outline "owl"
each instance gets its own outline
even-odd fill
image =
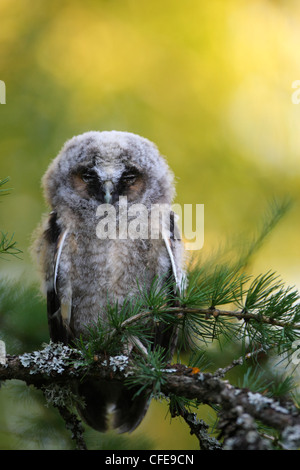
[[[180,236],[174,236],[177,227],[170,207],[174,196],[174,177],[165,160],[154,144],[147,139],[131,133],[116,131],[90,131],[74,137],[65,143],[58,155],[51,163],[42,180],[45,198],[51,210],[40,226],[33,248],[41,272],[43,291],[47,299],[47,312],[50,337],[52,341],[68,344],[80,337],[87,337],[88,327],[98,322],[107,322],[107,302],[116,304],[121,307],[128,298],[137,299],[140,294],[140,286],[149,291],[155,279],[163,289],[166,285],[166,302],[171,301],[170,278],[174,281],[174,290],[182,285],[184,252]],[[131,432],[139,425],[149,407],[149,394],[135,396],[123,383],[85,380],[78,385],[76,391],[83,399],[84,405],[79,406],[78,411],[85,422],[93,428],[102,432],[110,425],[120,432]],[[153,326],[151,340],[153,348],[158,345],[164,348],[166,358],[171,358],[176,342],[176,330],[172,327],[157,324]],[[98,228],[109,212],[115,217],[116,226],[112,235]],[[131,225],[131,231],[119,230],[120,213],[126,207],[125,229]],[[164,208],[154,222],[153,208]],[[133,342],[129,349],[129,354],[136,349],[137,342]],[[120,353],[124,352],[124,345],[120,343]],[[109,410],[114,410],[109,420]]]

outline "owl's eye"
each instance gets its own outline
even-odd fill
[[[95,176],[90,170],[80,171],[80,176],[83,182],[88,183],[92,181],[94,178]]]
[[[134,184],[139,175],[139,173],[135,170],[131,171],[129,171],[124,173],[122,176],[122,180],[125,184],[130,185]]]
[[[81,175],[81,179],[85,182],[86,182],[86,183],[90,181],[91,179],[90,175],[84,173],[84,174]]]

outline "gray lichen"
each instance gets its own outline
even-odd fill
[[[258,411],[266,407],[271,405],[273,401],[272,399],[264,396],[259,393],[248,392],[248,395],[249,403],[255,406]]]
[[[234,432],[234,436],[229,437],[225,440],[223,450],[266,450],[270,448],[269,442],[260,436],[258,431],[257,426],[253,417],[247,413],[243,412],[242,407],[238,406],[232,411],[235,411],[237,415]],[[231,427],[231,434],[234,425],[232,420]]]
[[[70,360],[71,356],[75,352],[70,348],[60,343],[55,343],[51,342],[45,346],[44,349],[30,353],[26,353],[20,356],[20,360],[23,367],[30,368],[30,374],[34,374],[39,373],[49,374],[55,372],[61,374],[70,364]]]
[[[5,342],[1,340],[0,341],[0,365],[6,366],[6,349]]]
[[[269,407],[280,413],[287,414],[289,413],[288,410],[280,405],[279,402],[276,402],[271,398],[266,397],[258,393],[256,393],[248,392],[248,396],[249,402],[250,403],[255,406],[258,411],[259,411],[268,406]]]
[[[285,429],[282,434],[282,440],[284,447],[285,448],[291,450],[296,450],[300,448],[300,425],[296,425],[294,426],[290,426]]]
[[[129,357],[125,355],[119,355],[115,356],[112,356],[107,359],[105,359],[102,363],[103,366],[107,366],[111,367],[114,372],[121,371],[123,371],[128,367]]]
[[[197,376],[197,380],[203,382],[205,379],[205,375],[202,373],[198,373]]]
[[[84,404],[83,400],[78,394],[74,393],[71,387],[67,385],[63,386],[55,384],[51,384],[43,389],[43,392],[46,399],[46,406],[51,405],[57,407],[64,407],[70,409],[75,409],[76,405],[80,405],[83,406]]]

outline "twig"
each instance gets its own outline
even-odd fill
[[[244,356],[242,356],[238,359],[234,359],[231,364],[230,364],[224,368],[220,368],[216,370],[213,374],[214,377],[224,377],[230,370],[239,365],[242,365],[245,360],[248,360],[259,354],[263,352],[266,352],[267,347],[262,347],[253,351],[248,353]]]
[[[181,415],[190,428],[190,433],[195,435],[198,439],[201,450],[222,450],[222,445],[213,437],[209,435],[207,431],[209,427],[202,419],[198,420],[195,413],[189,413],[184,407],[181,411]]]
[[[222,310],[211,308],[193,308],[181,306],[177,307],[162,308],[161,313],[169,314],[173,314],[179,318],[183,317],[184,314],[194,314],[201,315],[208,319],[212,316],[216,318],[219,316],[223,316],[235,318],[238,320],[243,320],[247,321],[252,320],[262,323],[280,327],[284,328],[290,326],[294,329],[300,329],[300,324],[289,322],[285,322],[279,321],[271,317],[272,316],[268,317],[258,314],[241,311],[232,311]],[[127,319],[122,323],[120,328],[123,329],[132,324],[140,320],[153,315],[153,311],[149,310],[150,311],[143,311]]]
[[[76,449],[79,450],[87,450],[86,444],[83,436],[84,430],[81,421],[77,418],[75,414],[71,413],[66,407],[57,406],[59,412],[66,424],[66,428],[70,430],[71,432],[72,438],[76,443]]]

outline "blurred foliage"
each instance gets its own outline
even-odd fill
[[[183,204],[205,204],[205,250],[217,249],[228,237],[252,230],[270,198],[289,195],[295,202],[292,209],[264,246],[252,265],[255,272],[276,271],[289,283],[300,286],[299,263],[300,135],[299,131],[300,107],[292,103],[292,83],[300,77],[298,54],[300,6],[296,0],[212,0],[166,1],[104,0],[0,0],[0,79],[6,83],[6,105],[0,105],[0,179],[10,176],[10,195],[0,200],[0,228],[3,233],[15,234],[22,260],[13,257],[0,263],[1,277],[19,279],[16,288],[5,281],[1,297],[0,330],[8,345],[8,353],[27,351],[48,339],[44,302],[39,298],[38,289],[27,285],[38,278],[28,252],[32,232],[46,208],[42,196],[40,180],[50,161],[57,153],[66,139],[88,130],[124,130],[143,135],[156,143],[167,159],[177,178],[177,202]],[[162,404],[154,403],[150,414],[132,437],[146,435],[154,448],[192,448],[198,444],[178,421],[161,423]],[[0,399],[0,448],[10,448],[59,446],[58,440],[26,443],[6,433],[19,417],[12,386],[4,386]],[[31,415],[40,412],[40,404],[36,401]],[[21,425],[18,430],[23,436],[26,431]]]

